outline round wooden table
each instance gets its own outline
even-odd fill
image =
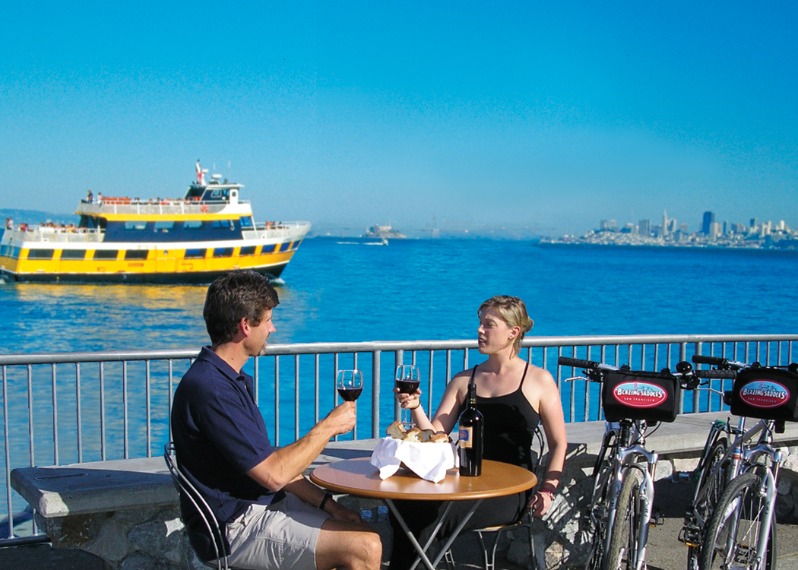
[[[316,468],[309,478],[318,485],[333,492],[383,500],[391,510],[418,553],[419,558],[413,568],[422,560],[429,570],[434,570],[470,518],[484,499],[505,496],[529,490],[537,484],[537,478],[533,473],[519,466],[488,460],[483,460],[482,475],[478,477],[460,476],[457,469],[450,469],[443,480],[437,483],[424,480],[406,469],[401,469],[394,475],[384,480],[380,479],[378,469],[371,464],[369,458],[359,458],[330,463]],[[422,547],[407,526],[392,500],[432,500],[448,502],[463,500],[475,500],[473,507],[461,520],[434,560],[428,558],[427,551],[437,533]],[[446,507],[437,522],[436,529],[440,528],[449,512]]]

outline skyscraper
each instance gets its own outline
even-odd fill
[[[715,216],[714,212],[709,211],[705,211],[703,215],[702,232],[705,235],[710,235],[712,232],[712,225],[715,221]]]

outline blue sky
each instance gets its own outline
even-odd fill
[[[747,222],[750,217],[798,225],[798,45],[798,4],[792,1],[447,2],[215,2],[55,3],[32,1],[4,7],[4,36],[0,51],[0,163],[5,181],[0,208],[26,208],[69,213],[88,188],[106,195],[178,197],[192,179],[194,161],[246,185],[244,198],[252,199],[258,219],[311,220],[317,229],[359,232],[374,223],[388,223],[408,231],[432,228],[519,228],[548,235],[586,232],[604,218],[660,221],[663,211],[697,231],[703,210],[714,210],[719,221]]]

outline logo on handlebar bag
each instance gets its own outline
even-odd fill
[[[786,403],[790,397],[790,393],[788,389],[780,383],[770,380],[756,380],[747,384],[739,390],[739,397],[744,403],[757,408],[772,408],[780,406]]]
[[[623,405],[635,408],[653,408],[665,402],[667,398],[667,392],[661,387],[653,384],[641,382],[623,382],[614,387],[612,393],[614,398]]]

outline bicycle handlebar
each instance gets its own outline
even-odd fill
[[[693,373],[696,377],[703,378],[722,378],[726,379],[730,378],[732,379],[736,378],[736,370],[718,369],[712,369],[708,370],[694,370]]]
[[[617,370],[617,368],[609,365],[594,361],[561,356],[558,359],[558,364],[562,366],[570,366],[576,368],[582,368],[590,370]]]
[[[725,370],[738,370],[749,366],[748,364],[741,362],[731,361],[723,357],[707,356],[698,354],[692,355],[692,361],[697,364],[705,364],[717,366]]]
[[[666,368],[658,373],[663,377],[670,377],[677,378],[681,387],[690,390],[699,388],[699,378],[736,378],[736,371],[728,369],[696,370],[687,362],[680,362],[676,367],[675,373]],[[582,368],[591,380],[600,382],[602,376],[601,372],[616,371],[617,367],[594,361],[582,359],[560,356],[557,363],[561,366],[570,366],[576,368]],[[636,371],[628,370],[631,374]]]

